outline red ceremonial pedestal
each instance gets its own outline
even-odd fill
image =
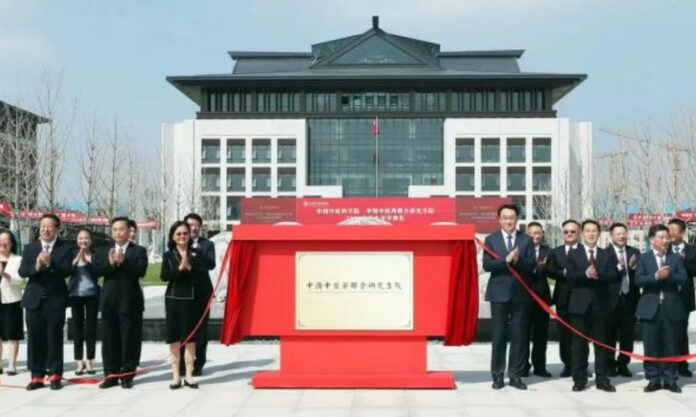
[[[415,226],[299,225],[241,225],[234,228],[234,241],[253,241],[255,247],[239,320],[240,329],[244,335],[280,337],[280,371],[258,371],[251,380],[255,388],[455,388],[452,372],[428,372],[427,367],[427,336],[444,336],[446,330],[449,284],[453,242],[474,239],[474,227],[470,225]],[[297,330],[296,325],[296,252],[413,252],[413,321],[411,330]]]

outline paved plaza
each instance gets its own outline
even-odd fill
[[[490,345],[485,343],[464,347],[445,347],[436,343],[429,344],[428,357],[430,370],[453,370],[457,381],[456,390],[310,390],[306,389],[256,390],[249,385],[250,378],[259,369],[278,369],[279,344],[270,342],[245,342],[228,348],[216,343],[209,344],[209,360],[204,376],[198,378],[199,390],[183,388],[177,391],[169,391],[170,369],[168,363],[157,365],[138,377],[132,390],[125,390],[119,387],[101,391],[96,385],[65,385],[61,391],[51,391],[47,388],[31,392],[22,389],[29,382],[29,374],[24,370],[16,376],[1,375],[2,383],[7,385],[0,388],[0,412],[4,417],[115,416],[139,416],[158,417],[181,416],[315,416],[320,417],[347,416],[433,416],[438,417],[461,416],[554,416],[620,417],[625,416],[696,416],[696,378],[679,381],[684,386],[682,395],[661,391],[649,394],[643,393],[642,366],[633,362],[630,367],[635,374],[632,379],[612,378],[618,393],[611,394],[596,390],[591,382],[589,390],[579,393],[571,392],[571,379],[559,379],[558,343],[551,343],[549,347],[549,370],[555,375],[553,379],[526,378],[530,390],[523,392],[507,386],[499,391],[492,390],[488,369]],[[143,364],[147,366],[166,355],[168,349],[164,343],[145,343],[143,347]],[[74,364],[67,361],[65,377],[73,378]],[[20,366],[25,369],[26,347],[22,344]],[[72,359],[72,345],[66,343],[65,358]],[[637,350],[642,352],[642,345],[638,344]]]

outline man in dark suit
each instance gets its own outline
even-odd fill
[[[589,335],[599,342],[611,344],[609,333],[610,299],[609,285],[619,279],[618,262],[613,251],[601,249],[597,245],[600,232],[599,224],[593,220],[586,220],[582,223],[583,247],[570,251],[567,258],[567,278],[571,289],[568,309],[572,326],[584,334]],[[574,334],[572,342],[572,363],[573,391],[581,391],[586,388],[588,377],[588,359],[589,351],[588,342]],[[605,349],[594,345],[595,359],[596,388],[608,392],[615,392],[615,388],[611,385],[608,375],[608,369],[611,353]]]
[[[520,389],[528,389],[521,378],[525,368],[526,356],[529,346],[527,330],[532,299],[507,268],[511,266],[529,282],[534,268],[534,252],[531,240],[528,236],[517,230],[519,211],[517,205],[507,204],[499,207],[497,214],[502,229],[486,237],[485,245],[498,255],[500,259],[495,259],[485,251],[483,255],[483,269],[491,274],[486,288],[485,299],[490,302],[491,311],[492,341],[491,368],[494,389],[501,389],[504,385],[503,378],[506,365],[505,355],[509,339],[510,345],[508,372],[510,386]]]
[[[207,346],[208,342],[207,329],[210,313],[206,311],[207,305],[213,292],[213,285],[208,275],[207,279],[194,282],[194,301],[197,306],[196,318],[200,318],[205,312],[205,317],[197,334],[196,345],[196,352],[194,364],[193,375],[198,376],[202,375],[203,368],[207,360]],[[200,235],[203,222],[201,216],[196,213],[190,213],[184,217],[184,221],[189,225],[191,237],[193,241],[193,247],[199,249],[203,256],[206,262],[208,271],[214,269],[216,265],[216,260],[215,247],[214,243]],[[183,371],[185,367],[184,360],[184,356],[182,353],[180,363],[180,367]]]
[[[531,364],[526,360],[524,376],[528,376],[532,364],[534,368],[533,374],[539,376],[546,378],[552,377],[546,368],[546,351],[548,340],[548,330],[550,319],[549,314],[540,307],[537,303],[532,300],[529,325],[529,337],[532,345],[531,352]],[[538,222],[530,222],[526,228],[526,233],[532,240],[534,251],[534,258],[535,266],[532,278],[532,288],[537,295],[541,297],[546,304],[551,305],[551,294],[547,279],[548,265],[547,261],[550,250],[549,246],[543,243],[544,239],[544,230],[542,225]]]
[[[687,276],[687,280],[681,288],[681,294],[687,313],[687,318],[682,322],[683,326],[680,332],[681,336],[680,343],[681,348],[679,353],[685,355],[689,355],[688,324],[689,314],[696,310],[696,296],[694,290],[694,284],[693,280],[696,275],[696,248],[692,245],[685,242],[686,223],[682,219],[673,218],[668,223],[669,233],[671,241],[670,250],[671,251],[680,255],[684,263]],[[689,369],[688,362],[684,361],[679,363],[678,368],[679,375],[683,377],[692,377],[693,375]]]
[[[636,316],[641,320],[645,354],[652,357],[673,356],[680,354],[681,331],[688,315],[680,290],[685,284],[687,277],[682,258],[675,253],[669,251],[670,241],[668,228],[661,224],[650,226],[649,233],[651,249],[642,254],[638,261],[635,280],[638,287],[642,288],[642,294],[637,305]],[[663,388],[679,394],[682,389],[677,385],[678,373],[678,363],[644,361],[645,376],[649,383],[644,389],[645,392],[653,392]]]
[[[570,296],[570,288],[567,281],[567,254],[572,250],[583,246],[578,243],[580,232],[580,225],[576,220],[568,219],[562,225],[564,244],[553,249],[550,253],[548,260],[548,277],[555,281],[552,301],[555,305],[557,314],[564,320],[569,323],[570,319],[568,312],[568,304]],[[564,367],[561,373],[561,377],[571,377],[571,351],[572,333],[558,322],[559,345],[560,357]]]
[[[122,388],[132,388],[134,375],[140,360],[144,303],[143,295],[139,280],[147,272],[148,260],[145,248],[129,241],[128,217],[116,217],[111,220],[111,231],[113,242],[111,247],[94,255],[93,266],[97,275],[104,275],[104,281],[100,297],[100,308],[102,320],[102,355],[106,379],[100,384],[100,388],[109,388],[117,385],[120,380],[110,374],[131,373],[120,378]]]
[[[610,285],[611,303],[611,326],[610,333],[613,346],[618,342],[621,350],[633,352],[635,333],[635,310],[640,294],[635,282],[635,272],[638,258],[640,254],[639,250],[626,244],[627,240],[627,227],[621,223],[615,223],[610,226],[610,232],[612,243],[607,249],[613,250],[618,260],[618,267],[620,280]],[[615,360],[615,354],[611,352],[611,361],[609,367],[609,376],[620,375],[624,377],[631,377],[633,373],[627,368],[631,358],[621,353]]]
[[[74,247],[68,242],[58,238],[59,218],[53,214],[44,214],[39,221],[39,240],[25,246],[19,270],[20,277],[29,278],[22,299],[22,307],[26,309],[26,315],[28,359],[28,367],[31,372],[31,382],[27,385],[26,390],[34,390],[44,386],[44,378],[48,370],[50,387],[53,390],[60,389],[63,369],[63,329],[68,298],[68,292],[65,280],[70,274],[72,260],[75,254]]]

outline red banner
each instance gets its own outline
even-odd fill
[[[460,224],[474,224],[478,233],[489,233],[498,230],[500,226],[497,215],[497,208],[503,204],[511,203],[511,198],[487,197],[478,198],[472,197],[456,197],[456,222]]]
[[[305,198],[297,199],[297,222],[304,224],[336,224],[352,217],[374,217],[382,219],[394,224],[428,224],[436,222],[454,222],[454,199],[444,197],[422,198],[392,197],[373,198],[367,197],[357,197],[355,198]]]

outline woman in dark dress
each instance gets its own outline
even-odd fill
[[[74,335],[74,358],[76,362],[76,375],[81,375],[85,372],[95,374],[93,363],[95,356],[99,294],[98,278],[95,274],[92,265],[92,239],[91,232],[85,228],[78,232],[76,241],[78,252],[72,263],[73,271],[69,280],[68,285]],[[86,345],[86,361],[84,355],[84,345]]]
[[[181,387],[181,376],[179,371],[180,351],[181,342],[185,342],[184,347],[185,370],[184,385],[194,389],[199,387],[193,380],[193,365],[195,353],[195,334],[191,334],[195,327],[200,317],[196,317],[197,308],[194,299],[194,282],[203,279],[208,279],[206,263],[197,249],[193,248],[191,239],[189,226],[184,221],[177,221],[170,227],[168,245],[169,250],[164,255],[161,272],[161,279],[168,283],[165,295],[166,331],[166,341],[170,344],[171,360],[173,376],[170,388],[176,389]]]

